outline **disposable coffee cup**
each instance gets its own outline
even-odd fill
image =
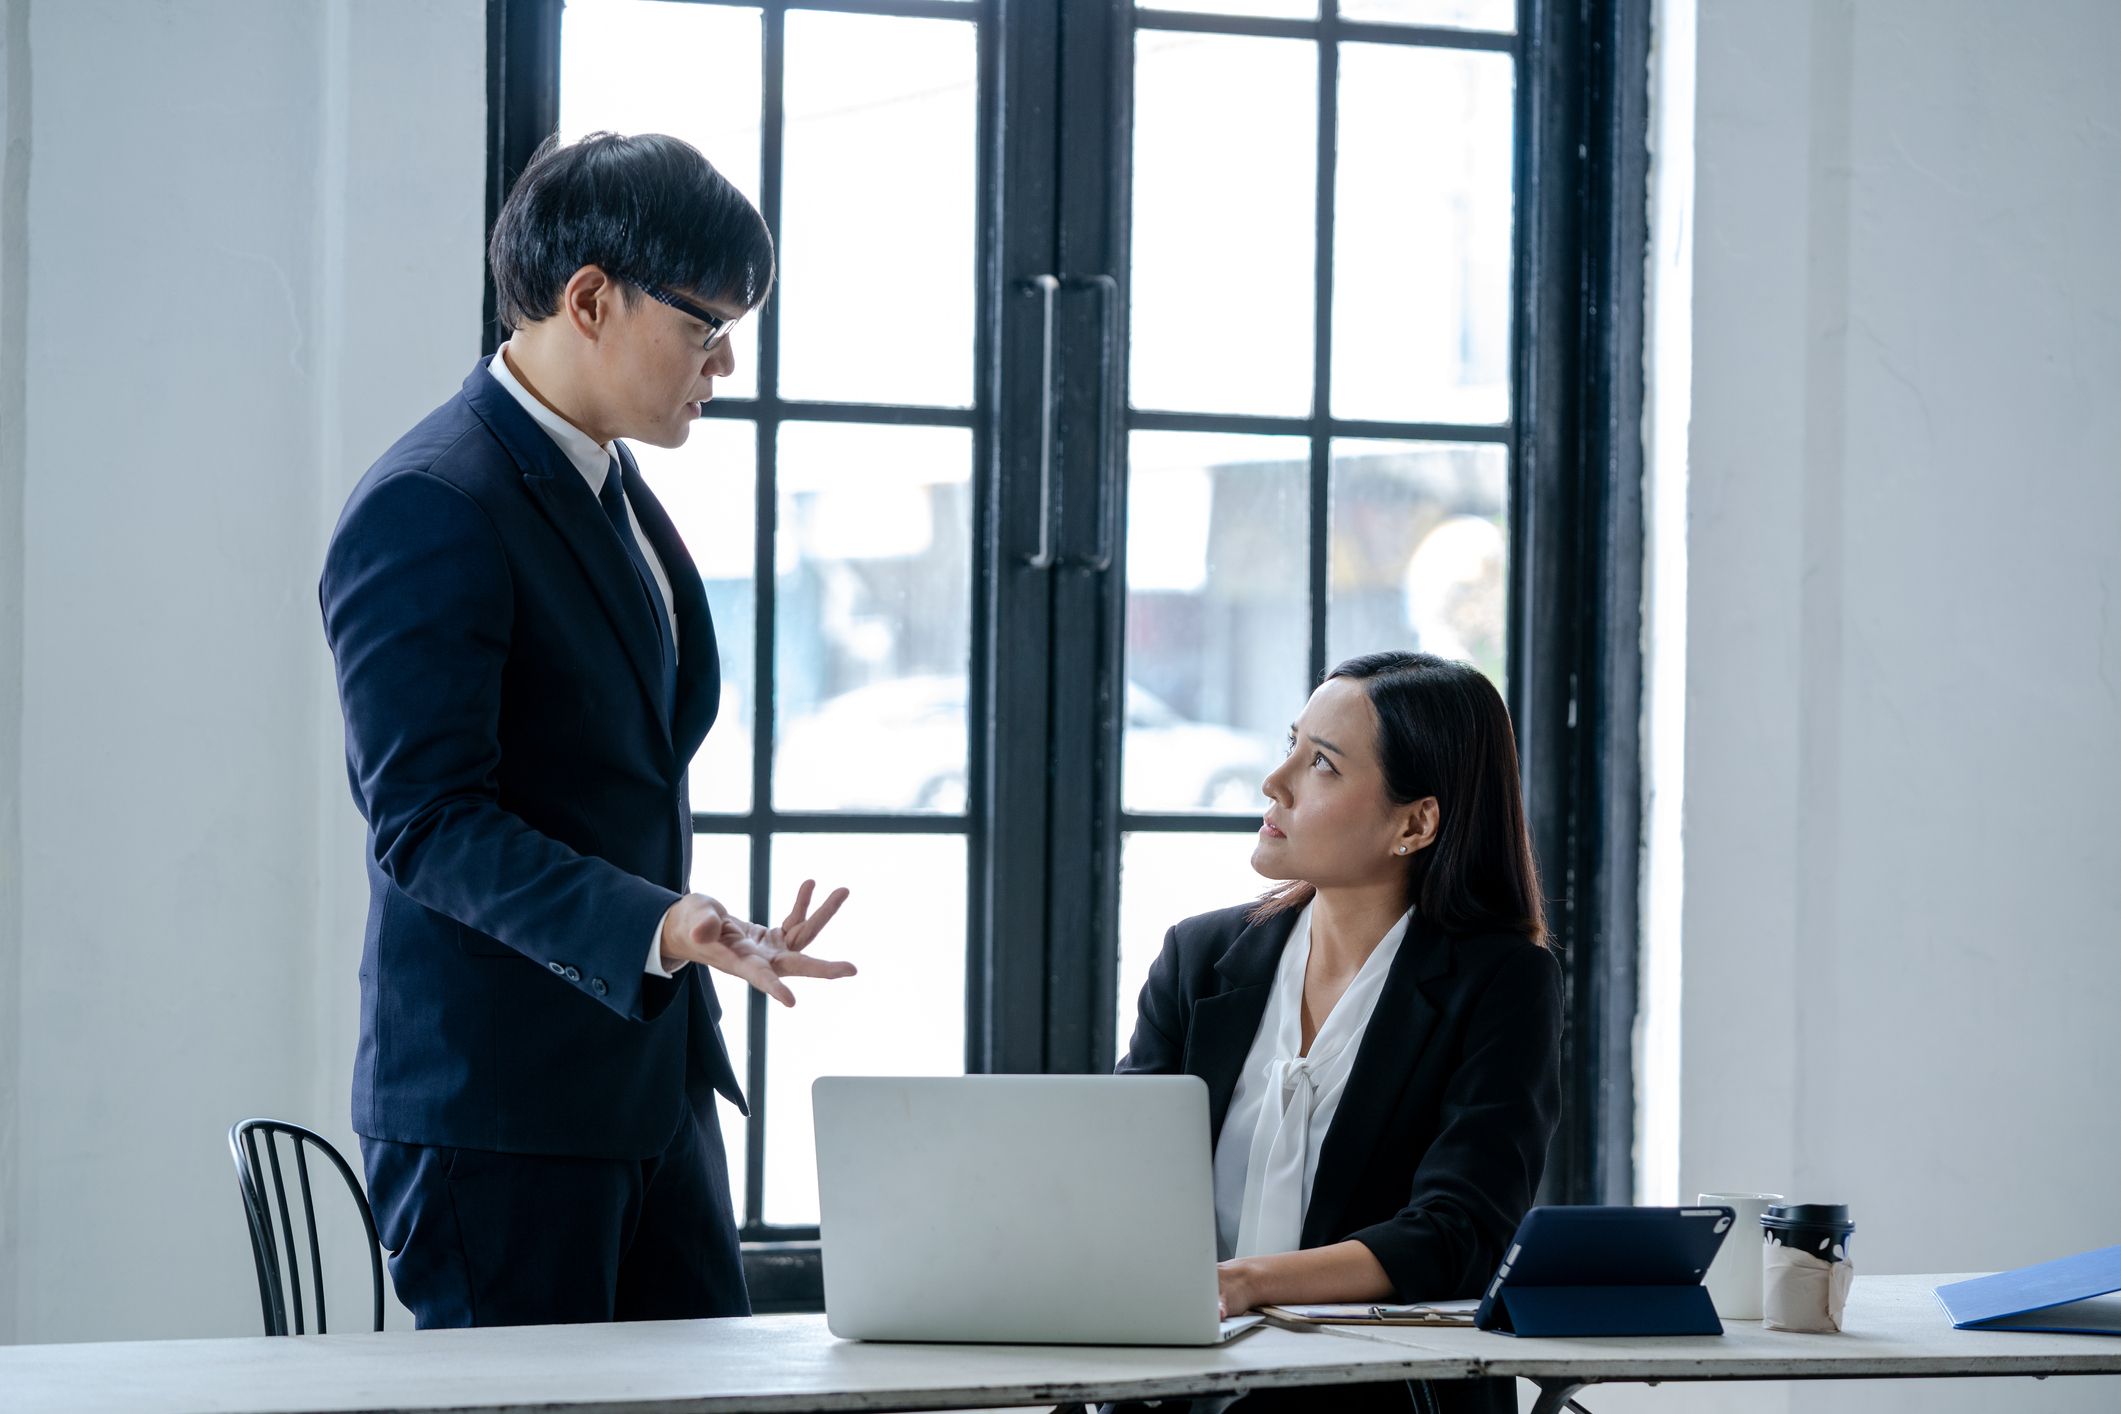
[[[1769,1205],[1782,1202],[1780,1193],[1700,1193],[1699,1206],[1723,1206],[1732,1209],[1735,1219],[1703,1280],[1719,1316],[1726,1320],[1759,1320],[1762,1316],[1762,1252],[1764,1240],[1760,1223]]]
[[[1847,1206],[1839,1204],[1776,1204],[1768,1205],[1759,1222],[1766,1242],[1794,1248],[1829,1262],[1848,1260],[1848,1247],[1855,1225],[1849,1216]]]
[[[1774,1204],[1759,1218],[1764,1237],[1762,1252],[1762,1302],[1764,1330],[1829,1333],[1839,1332],[1855,1271],[1848,1250],[1854,1227],[1843,1204]]]

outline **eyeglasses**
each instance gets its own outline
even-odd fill
[[[650,298],[706,325],[709,331],[701,346],[703,352],[712,351],[727,338],[736,321],[717,315],[670,292],[654,285],[627,280]]]

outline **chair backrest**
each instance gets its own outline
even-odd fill
[[[316,1148],[338,1170],[354,1200],[366,1234],[373,1292],[373,1330],[384,1329],[384,1290],[380,1245],[371,1209],[359,1182],[337,1150],[320,1135],[299,1125],[255,1117],[232,1126],[228,1134],[252,1245],[266,1335],[302,1334],[306,1332],[301,1265],[281,1157],[281,1140],[291,1149],[306,1233],[318,1333],[325,1333],[327,1316],[320,1246],[306,1150]]]

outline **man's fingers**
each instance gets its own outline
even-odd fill
[[[739,978],[755,989],[790,1007],[795,1005],[795,996],[780,979],[771,956],[761,952],[733,949],[725,945],[715,944],[686,951],[684,955],[687,959]],[[780,955],[786,957],[795,956],[784,951]]]
[[[792,932],[804,922],[815,885],[815,880],[806,879],[800,886],[794,903],[782,926],[784,931]]]
[[[706,917],[695,919],[676,941],[673,953],[743,979],[749,986],[792,1008],[797,997],[781,979],[787,977],[834,979],[857,975],[853,964],[806,957],[801,951],[832,918],[850,895],[846,888],[834,889],[814,915],[809,912],[815,893],[815,880],[803,881],[787,923],[775,928],[748,923],[707,900]]]
[[[744,970],[746,978],[754,988],[772,997],[787,1007],[794,1007],[796,1000],[793,993],[780,979],[771,964],[761,960],[748,964]]]
[[[829,961],[790,951],[778,956],[773,965],[773,970],[782,976],[798,976],[820,978],[841,978],[856,975],[857,970],[852,963]]]
[[[816,914],[797,927],[789,930],[787,937],[787,946],[798,952],[804,949],[833,918],[850,895],[850,891],[844,887],[833,891],[819,908]]]

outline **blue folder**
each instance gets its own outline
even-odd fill
[[[2088,1334],[2121,1335],[2121,1247],[2116,1245],[2006,1272],[1938,1286],[1935,1293],[1956,1328]]]
[[[1684,1209],[1607,1206],[1550,1206],[1533,1208],[1522,1221],[1482,1299],[1475,1323],[1482,1329],[1526,1337],[1722,1335],[1722,1325],[1701,1279],[1734,1221],[1733,1209],[1722,1206]]]

